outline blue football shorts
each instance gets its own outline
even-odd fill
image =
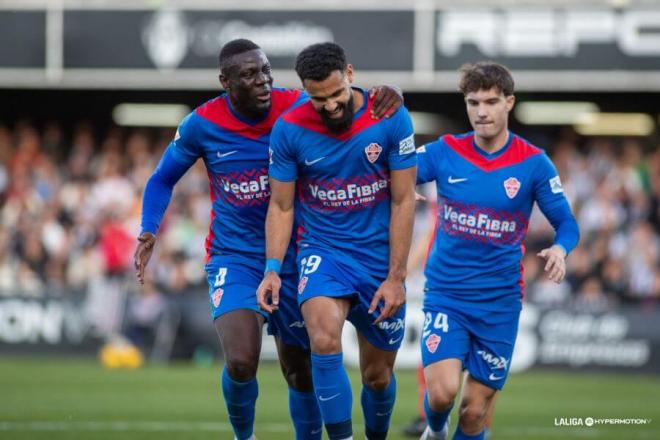
[[[469,303],[442,298],[441,294],[426,292],[423,310],[425,317],[421,341],[422,362],[424,367],[449,358],[459,359],[472,377],[483,384],[497,390],[501,390],[506,381],[517,334],[520,310],[508,311],[490,311],[475,307]]]
[[[380,313],[381,304],[372,314],[367,313],[374,295],[386,277],[375,275],[354,259],[345,254],[309,246],[299,250],[298,256],[299,278],[297,291],[298,301],[301,306],[308,299],[319,296],[339,298],[349,298],[352,304],[347,318],[369,343],[382,350],[390,351],[397,350],[401,345],[405,329],[405,304],[399,309],[395,315],[374,326],[373,323]]]
[[[209,289],[209,298],[212,310],[213,320],[224,314],[239,309],[247,309],[252,310],[264,316],[268,323],[267,331],[288,345],[309,349],[309,340],[301,313],[298,305],[296,288],[299,276],[295,273],[285,273],[281,274],[282,285],[280,293],[280,299],[279,310],[269,314],[259,308],[256,298],[256,291],[263,278],[264,264],[262,260],[248,257],[232,255],[217,255],[212,257],[205,267]]]

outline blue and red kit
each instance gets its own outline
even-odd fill
[[[297,198],[299,250],[298,257],[300,282],[298,290],[300,303],[315,296],[353,297],[354,304],[348,319],[377,347],[391,351],[399,347],[403,333],[404,308],[376,329],[371,324],[380,311],[370,316],[367,312],[371,299],[389,272],[390,172],[416,166],[412,123],[408,112],[403,106],[389,119],[374,120],[369,115],[373,103],[366,91],[359,89],[364,97],[364,105],[355,113],[351,128],[344,133],[334,134],[327,129],[310,100],[284,114],[274,127],[271,138],[272,158],[269,171],[272,178],[285,182],[297,181]]]
[[[268,179],[269,147],[271,131],[275,122],[284,112],[301,103],[307,97],[302,91],[273,88],[272,93],[272,105],[270,110],[261,120],[247,120],[232,109],[228,96],[224,94],[199,106],[181,122],[174,139],[167,148],[156,170],[146,185],[143,202],[142,231],[156,233],[171,196],[174,185],[200,157],[204,162],[208,173],[212,206],[210,226],[206,242],[209,292],[213,318],[236,309],[250,309],[261,313],[256,302],[256,290],[262,278],[265,261],[265,238],[264,225],[270,194]],[[289,277],[293,280],[285,280],[281,308],[288,309],[269,317],[269,328],[290,344],[307,346],[307,336],[298,310],[295,289],[297,278],[294,250],[292,246],[288,251],[282,269],[283,278]],[[285,319],[285,315],[297,316]]]
[[[437,186],[437,231],[425,269],[426,281],[424,304],[426,319],[422,342],[423,361],[425,365],[450,357],[460,358],[475,378],[496,389],[503,386],[514,345],[524,289],[522,260],[527,226],[535,202],[557,232],[555,242],[568,253],[576,246],[579,236],[578,227],[564,194],[559,174],[545,152],[511,132],[505,147],[490,155],[477,146],[472,132],[461,135],[447,135],[418,149],[418,184],[435,181]]]

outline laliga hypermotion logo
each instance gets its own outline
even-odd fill
[[[143,30],[142,37],[143,44],[150,58],[156,67],[161,70],[171,70],[177,68],[186,55],[193,35],[189,28],[185,17],[182,12],[172,9],[161,9],[154,13],[149,20]]]

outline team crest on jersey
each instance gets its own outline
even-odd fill
[[[308,279],[308,277],[307,276],[303,276],[300,280],[298,286],[298,294],[302,294],[306,286]]]
[[[214,292],[212,296],[213,307],[217,308],[219,306],[222,298],[223,293],[223,289],[221,288],[217,288]]]
[[[432,334],[427,337],[425,344],[427,348],[430,353],[435,353],[441,341],[441,337],[436,334]]]
[[[504,186],[507,196],[511,199],[513,199],[517,194],[521,186],[521,182],[519,180],[514,177],[510,177],[504,181]]]
[[[370,163],[374,163],[378,158],[380,154],[382,151],[382,147],[377,143],[371,143],[365,148],[365,152]]]

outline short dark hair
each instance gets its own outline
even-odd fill
[[[490,61],[483,61],[475,64],[464,64],[459,71],[461,75],[459,86],[464,95],[481,90],[489,90],[494,87],[500,91],[506,96],[511,96],[514,92],[514,80],[509,70],[503,65]]]
[[[227,61],[232,57],[239,54],[250,51],[260,49],[260,47],[256,44],[250,40],[246,39],[235,39],[230,41],[223,46],[219,54],[219,63],[220,69],[224,68]]]
[[[295,69],[302,82],[307,79],[317,81],[321,81],[326,79],[334,71],[338,70],[343,73],[346,69],[347,65],[345,52],[343,48],[337,44],[332,42],[324,42],[311,45],[302,50],[296,58]]]

